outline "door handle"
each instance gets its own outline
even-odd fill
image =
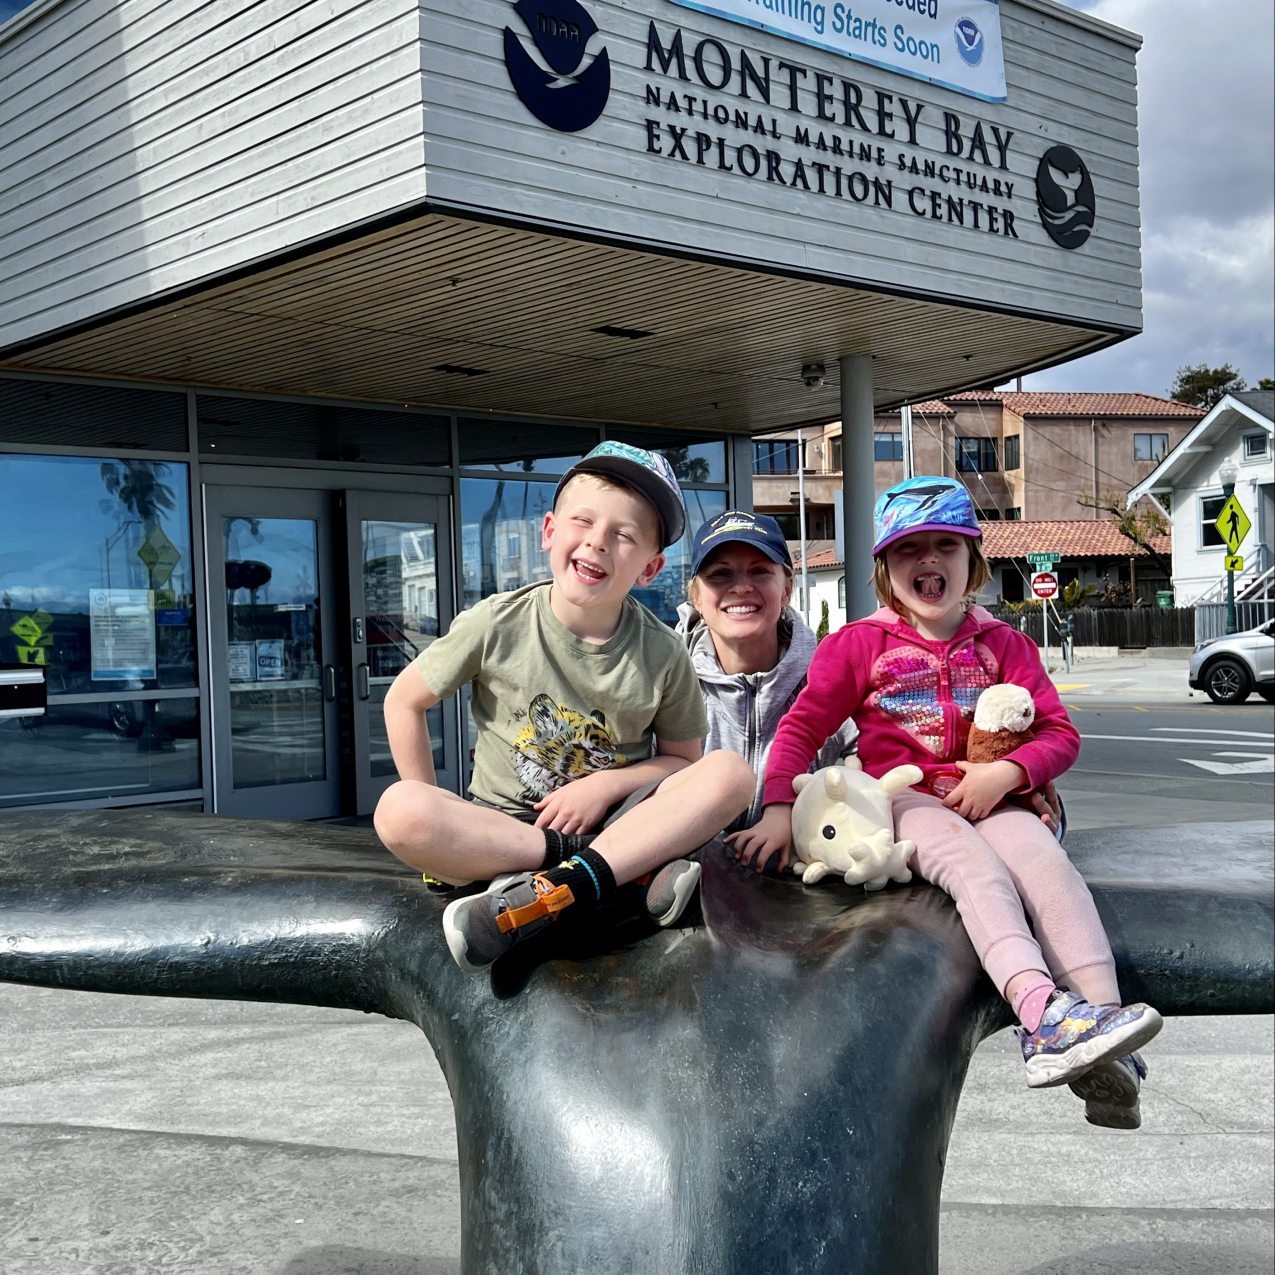
[[[325,699],[330,703],[337,698],[337,672],[334,666],[326,664],[323,668],[323,679]]]
[[[370,685],[369,666],[365,662],[357,665],[356,674],[357,695],[360,700],[368,700],[370,696]]]

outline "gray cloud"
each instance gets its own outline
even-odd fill
[[[1271,50],[1275,40],[1275,5],[1263,0],[1083,0],[1072,5],[1145,37],[1138,60],[1145,326],[1144,333],[1112,349],[1028,378],[1025,385],[1039,389],[1139,390],[1164,394],[1181,364],[1232,362],[1251,383],[1272,374],[1275,361],[1275,106],[1272,89]]]

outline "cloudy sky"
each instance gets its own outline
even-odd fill
[[[1266,0],[1071,0],[1072,6],[1144,36],[1138,61],[1143,231],[1144,333],[1111,349],[1025,379],[1025,388],[1167,391],[1180,364],[1233,364],[1251,384],[1275,373],[1275,191],[1272,61],[1275,5]]]
[[[1145,37],[1139,60],[1145,332],[1107,351],[1026,379],[1028,388],[1167,391],[1179,366],[1187,363],[1234,364],[1251,383],[1275,373],[1275,105],[1272,90],[1272,48],[1275,43],[1275,5],[1265,0],[1070,0],[1070,4]],[[28,0],[0,0],[0,21],[25,6]]]

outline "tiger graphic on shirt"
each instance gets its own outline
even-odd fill
[[[534,803],[569,782],[600,770],[621,767],[629,764],[607,723],[605,714],[599,709],[587,716],[553,700],[549,695],[542,693],[533,697],[526,714],[527,722],[513,740],[515,772],[524,790],[524,798]]]

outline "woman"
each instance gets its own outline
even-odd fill
[[[679,609],[678,631],[686,640],[705,700],[709,726],[703,751],[726,748],[745,756],[758,778],[751,807],[730,826],[727,841],[738,855],[758,853],[758,869],[772,857],[759,851],[779,830],[782,812],[772,813],[769,822],[762,808],[762,785],[769,749],[779,722],[805,684],[806,672],[817,645],[814,633],[789,605],[794,583],[793,563],[781,530],[772,517],[731,510],[701,525],[694,539],[688,602]],[[853,751],[855,725],[849,720],[825,745],[816,763],[831,766]],[[788,857],[772,866],[782,871]]]
[[[677,628],[686,641],[704,698],[710,726],[703,751],[725,748],[744,756],[758,780],[750,808],[729,827],[726,841],[738,858],[762,871],[784,872],[791,856],[788,808],[762,808],[762,792],[767,758],[779,722],[802,689],[818,640],[790,604],[794,581],[793,563],[780,527],[772,517],[728,510],[700,526],[692,543],[692,578]],[[849,719],[823,744],[814,768],[837,764],[855,750],[857,728]],[[1060,811],[1032,796],[1041,818],[1057,833]],[[1046,794],[1056,802],[1051,784]]]

